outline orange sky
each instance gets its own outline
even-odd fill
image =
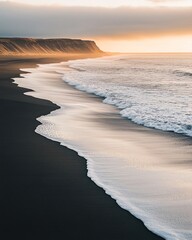
[[[101,39],[96,41],[100,48],[106,50],[104,51],[129,52],[180,52],[192,52],[192,33],[191,35],[163,37],[154,38],[150,38],[137,40],[114,40],[116,41],[111,40],[107,40]]]
[[[81,2],[81,7],[75,6],[70,7],[62,5],[58,7],[58,3],[69,5],[71,1],[67,0],[50,1],[46,1],[46,3],[57,3],[56,5],[49,5],[45,4],[45,6],[21,4],[3,1],[0,0],[0,37],[16,37],[61,38],[73,38],[90,39],[95,40],[101,49],[105,51],[118,52],[192,52],[192,0],[135,0],[134,2],[137,7],[130,6],[133,1],[127,0],[112,1],[106,0],[98,1],[74,0],[73,3],[79,5]],[[36,1],[26,0],[27,3],[44,3],[43,1]],[[120,4],[127,3],[127,6],[121,7],[116,7],[117,2]],[[97,3],[100,7],[92,6]],[[111,7],[102,7],[107,4]]]

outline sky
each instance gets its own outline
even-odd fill
[[[109,7],[128,6],[152,6],[156,5],[161,6],[192,6],[192,0],[13,0],[10,2],[14,2],[27,3],[37,5],[43,5],[58,4],[68,6],[100,6]],[[2,1],[9,2],[6,0],[0,0]]]
[[[104,51],[121,52],[192,52],[192,0],[98,0],[59,0],[55,1],[51,0],[20,0],[4,1],[0,0],[0,37],[33,37],[54,38],[58,37],[69,38],[78,38],[95,40],[98,46]]]

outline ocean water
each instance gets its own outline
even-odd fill
[[[192,136],[192,54],[184,55],[150,55],[136,56],[134,55],[108,58],[79,61],[68,63],[71,69],[64,75],[63,80],[79,89],[105,98],[104,103],[112,104],[118,107],[121,115],[139,124],[149,127],[160,129],[164,131],[172,131]]]
[[[123,55],[93,59],[76,60],[57,64],[45,64],[32,69],[25,69],[28,73],[21,74],[21,78],[16,78],[15,82],[21,87],[25,87],[35,91],[25,93],[38,98],[48,99],[61,107],[48,115],[37,118],[40,123],[35,132],[74,150],[87,159],[88,176],[109,195],[116,200],[117,204],[142,220],[149,229],[168,240],[192,240],[192,144],[191,140],[192,132],[192,54],[142,54],[144,55],[134,54],[132,55]]]

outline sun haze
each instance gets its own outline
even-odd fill
[[[165,6],[192,6],[192,1],[190,0],[133,0],[106,0],[72,0],[74,1],[68,0],[13,0],[10,2],[15,2],[29,4],[37,5],[41,5],[58,4],[68,6],[101,6],[110,7],[129,6],[158,6],[156,5]],[[9,1],[3,0],[0,1],[8,2]]]
[[[0,35],[3,37],[8,37],[65,38],[74,38],[91,39],[96,41],[100,48],[105,51],[120,52],[192,52],[192,1],[188,0],[137,0],[133,1],[127,0],[111,1],[107,0],[103,1],[99,0],[95,1],[81,0],[76,0],[72,1],[66,0],[59,0],[55,1],[51,0],[24,0],[16,0],[14,1],[0,1]]]

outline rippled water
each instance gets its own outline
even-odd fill
[[[184,136],[183,134],[191,136],[191,119],[192,113],[191,84],[191,55],[125,55],[95,59],[79,60],[53,64],[40,65],[36,68],[26,70],[28,74],[22,74],[22,78],[14,79],[19,86],[35,90],[26,94],[39,98],[47,99],[57,104],[61,108],[45,116],[41,116],[38,120],[41,124],[37,127],[36,132],[74,150],[87,159],[88,176],[108,194],[117,201],[119,205],[141,219],[149,229],[169,240],[192,240],[192,156],[191,137]],[[167,131],[174,131],[182,134],[172,134],[140,126],[144,125]],[[105,104],[99,98],[84,92],[90,92],[103,97]],[[140,124],[135,124],[125,118],[130,119]],[[78,92],[74,87],[83,90]],[[71,87],[67,83],[76,86]],[[117,105],[119,109],[111,105]],[[121,115],[126,116],[122,119]]]
[[[104,102],[110,104],[116,105],[120,110],[121,115],[130,119],[136,123],[166,131],[172,131],[192,136],[192,54],[178,55],[165,55],[127,55],[111,57],[100,59],[81,60],[73,62],[69,62],[69,69],[64,74],[63,80],[81,90],[101,96],[105,98]]]

